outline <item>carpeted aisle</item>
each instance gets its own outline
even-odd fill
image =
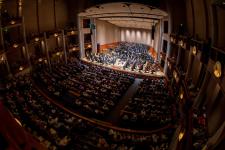
[[[128,102],[130,98],[132,98],[138,89],[139,85],[143,80],[143,79],[136,78],[134,82],[129,88],[117,105],[114,110],[110,113],[106,120],[107,121],[113,124],[114,125],[118,125],[120,118],[120,111],[125,107]]]

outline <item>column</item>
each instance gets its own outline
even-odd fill
[[[66,65],[67,63],[67,53],[66,48],[65,37],[66,39],[65,34],[63,29],[62,31],[62,36],[63,48],[65,60]]]
[[[23,35],[25,47],[26,55],[27,59],[30,69],[32,69],[31,63],[30,60],[30,56],[27,42],[26,37],[26,30],[24,21],[24,17],[23,16],[22,21]]]
[[[51,70],[51,64],[49,54],[48,46],[47,39],[46,32],[44,32],[44,40],[45,44],[43,45],[45,45],[45,49],[47,60],[48,66],[51,72],[52,68]]]
[[[187,79],[189,76],[192,68],[193,58],[192,54],[192,50],[190,50],[189,53],[188,61],[188,65],[186,74],[185,78]]]
[[[203,97],[207,89],[209,82],[211,76],[209,71],[206,71],[206,73],[201,89],[200,87],[200,91],[198,93],[197,97],[195,98],[193,106],[196,108],[198,108],[201,103],[202,103]]]
[[[96,28],[96,19],[95,18],[91,18],[90,21],[92,26],[91,27],[91,31],[92,29],[91,33],[92,33],[91,37],[92,43],[92,51],[93,53],[97,53],[97,44],[96,33],[97,35]],[[92,28],[93,27],[95,28]]]
[[[80,57],[81,59],[85,57],[85,53],[84,40],[83,25],[83,17],[79,16],[78,16],[78,27],[79,41],[80,55]]]
[[[168,44],[167,42],[167,51],[165,63],[164,69],[164,73],[166,76],[168,68],[168,63],[167,65],[168,62],[167,57],[168,59],[171,55],[171,44],[170,40],[167,40]]]
[[[13,76],[12,75],[11,71],[7,58],[7,57],[4,53],[4,57],[3,55],[5,61],[8,73],[9,77]]]
[[[176,66],[178,66],[179,62],[180,63],[181,51],[182,50],[180,45],[178,45],[178,54],[176,62]]]

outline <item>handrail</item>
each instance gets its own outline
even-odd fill
[[[223,50],[217,47],[213,46],[211,48],[220,53],[225,54],[225,49]]]
[[[150,134],[152,134],[158,132],[160,132],[167,129],[175,127],[171,124],[170,124],[164,127],[154,130],[150,131],[142,130],[136,130],[123,128],[110,125],[107,122],[103,121],[96,121],[96,119],[91,119],[83,116],[70,110],[69,109],[64,107],[64,106],[52,99],[47,95],[33,82],[35,87],[40,93],[42,95],[49,101],[58,107],[59,107],[63,110],[77,117],[89,122],[89,123],[102,127],[115,130],[121,132],[126,132],[130,134],[147,134],[145,135]]]

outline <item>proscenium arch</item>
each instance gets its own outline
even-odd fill
[[[162,37],[162,21],[166,18],[168,18],[168,13],[162,10],[152,6],[146,5],[141,3],[119,2],[114,2],[110,3],[105,3],[92,6],[86,9],[78,14],[78,22],[80,50],[80,56],[82,59],[85,55],[84,53],[85,49],[84,38],[84,34],[88,32],[88,29],[84,29],[83,26],[83,19],[87,18],[91,20],[91,24],[95,24],[95,19],[103,20],[120,27],[138,28],[142,28],[147,30],[151,30],[152,26],[155,26],[157,23],[158,29],[158,39],[154,45],[154,49],[158,50],[161,49],[161,43],[162,39],[159,37]],[[96,52],[97,47],[96,36],[96,30],[91,29],[92,37],[92,48],[93,52]]]

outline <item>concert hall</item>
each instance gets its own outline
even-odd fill
[[[225,28],[225,0],[0,0],[0,150],[225,150]]]

